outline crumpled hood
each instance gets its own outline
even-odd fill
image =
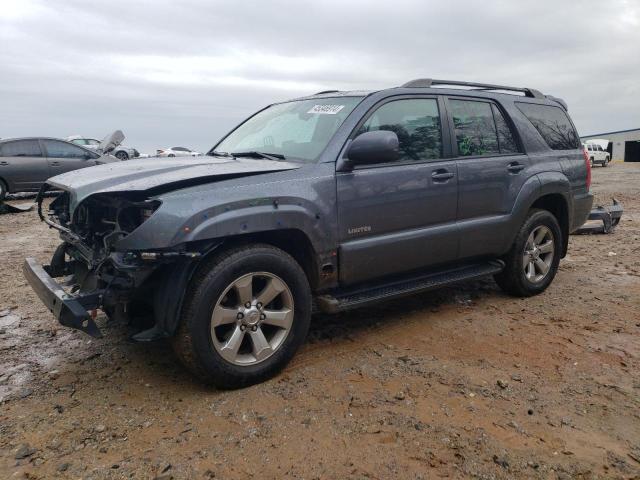
[[[88,196],[99,193],[122,192],[166,191],[246,175],[296,169],[302,165],[296,163],[258,159],[239,159],[203,156],[201,157],[179,157],[168,159],[142,159],[111,163],[77,170],[52,177],[46,183],[71,193],[71,211]]]

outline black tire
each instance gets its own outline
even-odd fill
[[[115,155],[116,157],[122,161],[125,161],[129,159],[129,155],[124,151],[118,151]]]
[[[503,259],[505,263],[504,270],[494,276],[495,280],[502,289],[507,293],[514,296],[525,297],[536,295],[542,292],[549,286],[556,274],[560,260],[563,242],[561,229],[555,216],[547,210],[531,209],[515,239],[511,249]],[[527,241],[533,230],[542,225],[548,227],[553,237],[554,250],[549,270],[541,281],[533,282],[527,278],[523,264],[523,257]]]
[[[609,161],[610,160],[606,159],[605,160],[603,163],[603,167],[608,167]]]
[[[174,158],[175,156],[175,154],[169,154],[168,157],[170,158]]]
[[[8,193],[8,189],[7,186],[3,180],[0,180],[0,201],[3,201]]]
[[[309,328],[312,302],[309,284],[304,272],[298,263],[287,253],[270,245],[253,244],[224,251],[207,261],[194,276],[186,292],[178,330],[172,342],[175,352],[185,366],[204,382],[225,389],[238,388],[261,382],[273,376],[285,366],[305,340]],[[216,304],[228,287],[242,276],[256,272],[267,272],[277,276],[287,285],[293,298],[293,321],[287,335],[277,349],[266,359],[251,365],[237,365],[224,359],[214,346],[211,334],[211,316]]]

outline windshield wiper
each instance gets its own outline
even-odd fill
[[[273,160],[284,160],[285,156],[281,154],[273,153],[268,153],[256,151],[249,151],[245,152],[232,152],[231,154],[234,158],[241,157],[246,157],[263,158]]]
[[[213,151],[211,152],[209,152],[208,155],[213,156],[228,157],[232,157],[234,156],[227,152]]]

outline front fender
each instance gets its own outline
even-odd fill
[[[298,230],[303,232],[307,237],[316,251],[323,251],[326,247],[326,225],[321,214],[313,211],[301,201],[291,201],[287,204],[287,199],[280,199],[261,202],[251,202],[245,206],[240,206],[234,209],[228,206],[223,213],[210,217],[202,216],[198,224],[198,218],[193,217],[186,223],[186,227],[176,234],[171,243],[174,244],[213,239],[219,239],[232,236],[281,230]]]

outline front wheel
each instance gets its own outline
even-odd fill
[[[8,192],[8,189],[5,184],[1,179],[0,182],[0,202],[4,200]]]
[[[272,376],[285,366],[304,341],[309,327],[311,311],[311,293],[305,273],[296,261],[284,251],[268,245],[252,245],[225,252],[206,263],[194,277],[186,295],[179,330],[173,342],[174,349],[184,365],[204,381],[222,388],[237,388],[260,382]]]
[[[129,159],[129,158],[128,154],[124,151],[120,151],[116,153],[115,156],[122,161],[125,161]]]
[[[494,277],[499,286],[506,292],[515,296],[526,297],[538,294],[544,291],[552,281],[557,271],[561,255],[562,245],[562,233],[555,216],[546,210],[532,209],[529,213],[516,237],[511,249],[504,259],[506,268]]]
[[[608,167],[609,161],[609,159],[605,159],[605,161],[603,163],[603,167]]]

